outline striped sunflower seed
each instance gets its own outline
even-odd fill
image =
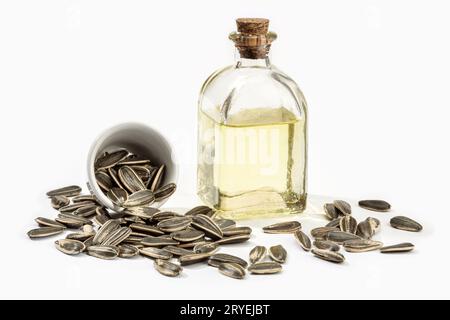
[[[294,234],[295,237],[302,248],[306,251],[310,251],[312,246],[310,238],[302,231],[301,230],[297,230]]]
[[[222,230],[224,238],[225,237],[226,237],[238,235],[249,235],[252,233],[252,229],[249,227],[245,227],[245,226],[243,227],[230,227],[223,230]]]
[[[335,200],[333,203],[335,207],[335,208],[340,215],[350,215],[352,211],[351,206],[348,202],[341,200]]]
[[[411,243],[401,243],[399,244],[393,245],[380,248],[380,252],[383,253],[391,253],[408,252],[413,250],[414,249],[414,245]]]
[[[283,264],[286,261],[287,257],[287,251],[281,245],[278,245],[270,247],[268,251],[270,258],[276,262]]]
[[[343,246],[346,251],[355,253],[372,251],[375,250],[379,249],[384,246],[382,242],[364,239],[355,239],[357,240],[352,240],[344,241]]]
[[[310,231],[312,237],[316,239],[317,240],[325,240],[328,233],[332,231],[336,231],[340,229],[333,227],[317,227],[319,228],[315,228]]]
[[[336,263],[341,263],[345,261],[345,257],[341,254],[337,252],[326,250],[316,249],[312,249],[312,251],[311,251],[314,255],[315,256],[323,260]]]
[[[173,245],[177,245],[180,243],[179,242],[170,238],[149,236],[141,240],[141,244],[145,246],[146,247],[159,247]]]
[[[175,183],[170,183],[166,185],[159,188],[155,191],[155,201],[158,202],[168,198],[173,195],[176,191],[177,187]]]
[[[150,190],[153,192],[155,192],[159,187],[163,179],[163,178],[165,171],[165,165],[161,165],[153,178],[153,180],[151,183]]]
[[[208,260],[211,255],[212,254],[206,253],[192,253],[194,254],[189,254],[183,255],[179,257],[180,264],[183,266],[185,265],[189,265],[201,262]]]
[[[95,172],[95,175],[96,181],[98,185],[104,192],[108,192],[110,189],[114,187],[114,182],[110,175],[104,171],[100,170],[99,170]]]
[[[267,252],[267,248],[264,246],[256,246],[250,251],[249,256],[249,260],[251,264],[254,264],[263,260],[266,256]]]
[[[282,265],[276,262],[258,262],[254,264],[253,264],[248,267],[248,271],[253,274],[263,275],[266,274],[274,274],[278,273],[282,271]]]
[[[220,227],[211,218],[207,216],[202,214],[197,214],[199,215],[194,215],[192,218],[192,226],[197,229],[204,232],[206,236],[207,236],[213,239],[222,239],[223,237],[223,233]]]
[[[220,246],[215,243],[210,243],[202,242],[204,243],[199,243],[194,246],[193,249],[194,253],[203,254],[208,254],[212,255],[218,251],[219,247]]]
[[[157,224],[157,228],[165,232],[174,232],[186,229],[191,223],[192,219],[189,217],[176,217],[174,218],[173,218],[161,221]]]
[[[88,201],[84,201],[86,202],[80,202],[68,205],[60,208],[59,211],[61,213],[71,213],[82,207],[92,205],[92,202]]]
[[[68,197],[61,195],[59,196],[57,196],[51,197],[51,204],[53,208],[58,210],[63,207],[67,206],[70,204],[70,200]]]
[[[386,212],[390,210],[391,209],[391,205],[387,202],[383,200],[362,200],[358,202],[359,206],[365,209],[380,212]]]
[[[181,217],[183,216],[175,212],[169,211],[161,211],[156,213],[152,216],[152,220],[158,222],[169,219],[177,217]]]
[[[313,244],[317,249],[326,250],[337,252],[340,250],[340,246],[337,244],[331,241],[327,240],[315,240],[313,243]]]
[[[226,229],[236,227],[236,223],[234,220],[226,219],[214,219],[214,220],[216,223],[221,229],[223,231]]]
[[[393,217],[390,221],[391,226],[395,228],[400,230],[414,232],[418,232],[422,230],[423,229],[422,225],[415,221],[410,218],[403,216],[395,216],[397,217]]]
[[[161,259],[156,259],[154,263],[154,266],[157,271],[161,274],[165,276],[171,277],[175,277],[180,275],[182,271],[182,267],[177,264]]]
[[[339,226],[341,231],[349,233],[356,234],[357,228],[358,223],[356,219],[350,215],[347,215],[341,218]]]
[[[180,257],[178,256],[180,256],[188,254],[193,254],[194,252],[190,250],[185,249],[175,246],[165,246],[163,249],[166,251],[170,252],[172,255]]]
[[[235,263],[221,263],[218,267],[219,272],[222,274],[231,278],[238,279],[242,279],[245,277],[246,273],[245,269],[240,265]]]
[[[127,215],[136,216],[141,218],[144,219],[152,220],[155,214],[160,212],[160,210],[155,208],[149,207],[136,207],[132,208],[126,209],[124,213]]]
[[[361,237],[357,236],[357,235],[341,231],[330,231],[326,236],[326,240],[329,240],[339,244],[341,244],[345,241],[352,240],[361,239]]]
[[[172,233],[171,235],[173,239],[178,241],[181,242],[190,242],[198,240],[204,237],[204,232],[196,230],[184,230],[180,231],[177,231]]]
[[[301,229],[301,223],[297,221],[286,221],[288,222],[283,222],[270,225],[263,228],[263,232],[270,234],[280,234],[293,233],[296,231]]]
[[[82,252],[86,249],[86,247],[84,243],[80,241],[67,239],[62,239],[64,240],[59,240],[55,241],[55,247],[60,251],[66,254],[71,255],[76,255]]]
[[[87,254],[94,257],[101,259],[107,260],[111,260],[117,258],[119,254],[119,251],[117,247],[111,246],[100,246],[92,245],[94,246],[89,246],[86,250]]]
[[[242,234],[240,235],[230,236],[228,237],[224,237],[214,242],[218,245],[223,245],[239,243],[245,242],[249,240],[251,236],[252,235],[246,234]]]
[[[80,195],[73,198],[72,197],[72,201],[73,203],[86,202],[90,202],[97,203],[97,200],[95,196],[91,195]]]
[[[124,160],[129,156],[129,152],[127,150],[121,149],[123,150],[118,150],[114,152],[105,154],[97,159],[95,163],[95,168],[98,169],[107,169],[113,167],[120,162]]]
[[[330,203],[326,203],[323,208],[326,216],[329,220],[334,220],[338,218],[339,217],[339,213],[336,209],[334,205],[335,204]]]
[[[184,216],[193,216],[201,214],[210,217],[214,214],[214,210],[209,207],[205,206],[198,206],[193,208],[184,214],[186,215]]]
[[[122,185],[131,193],[134,193],[139,191],[146,190],[146,187],[144,183],[140,177],[131,167],[127,166],[122,166],[118,171],[118,176],[120,180]]]
[[[156,236],[162,235],[165,233],[164,232],[153,226],[143,224],[139,223],[133,223],[129,226],[132,230],[149,235]]]
[[[152,191],[148,190],[143,190],[135,192],[128,197],[128,200],[123,203],[123,206],[128,208],[131,207],[135,207],[144,206],[152,204],[155,201],[155,197]]]
[[[69,186],[52,190],[46,193],[46,195],[50,198],[57,196],[62,196],[71,197],[76,196],[80,194],[82,190],[79,186],[73,185],[71,186]]]
[[[28,231],[27,235],[28,235],[30,239],[35,239],[47,237],[59,234],[63,232],[65,228],[59,227],[42,227]]]
[[[75,233],[71,233],[66,236],[66,239],[71,240],[76,240],[82,242],[83,242],[89,238],[95,235],[95,233],[94,232],[90,233],[82,232],[73,232]]]
[[[95,204],[90,204],[92,205],[87,205],[79,208],[73,212],[74,215],[87,218],[91,217],[95,215],[96,215],[97,210],[98,206]]]
[[[118,246],[119,252],[119,257],[124,258],[131,258],[138,255],[139,253],[139,249],[135,246],[127,244],[122,244]]]
[[[237,264],[244,268],[247,268],[248,263],[244,260],[236,256],[235,256],[228,254],[220,253],[219,253],[212,255],[208,260],[208,264],[213,267],[219,267],[220,264],[225,263],[232,263]]]
[[[109,190],[106,195],[113,203],[114,204],[120,207],[122,207],[123,206],[125,202],[127,202],[129,197],[127,192],[123,189],[115,187]]]
[[[93,240],[93,244],[95,245],[99,245],[103,243],[110,235],[111,233],[120,228],[120,222],[117,220],[108,220],[108,221],[104,223],[100,229],[98,231]]]
[[[109,175],[113,181],[115,186],[122,189],[126,189],[125,188],[122,184],[120,180],[118,175],[118,171],[114,168],[112,167],[107,169]]]
[[[340,222],[342,218],[343,217],[339,217],[337,218],[332,220],[326,225],[324,226],[327,227],[336,228],[340,228]]]
[[[365,220],[360,222],[357,226],[356,236],[357,235],[364,239],[371,239],[372,237],[375,233],[375,224],[370,221],[369,219],[365,219]]]
[[[39,217],[35,219],[35,222],[41,227],[56,227],[65,229],[67,227],[64,225],[54,220],[49,219],[44,217]]]
[[[131,228],[127,227],[121,227],[109,233],[101,243],[101,245],[108,246],[116,246],[123,242],[130,235],[132,231]]]

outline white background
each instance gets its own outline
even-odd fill
[[[448,238],[449,226],[449,153],[450,5],[448,1],[387,1],[364,0],[268,1],[262,0],[192,1],[79,1],[73,0],[33,1],[7,0],[0,3],[0,110],[1,167],[0,183],[2,227],[1,231],[0,298],[142,298],[146,299],[195,298],[286,298],[290,299],[333,298],[450,298]],[[212,71],[233,61],[234,49],[226,35],[235,29],[234,19],[242,16],[260,16],[271,18],[271,29],[280,34],[272,49],[272,62],[299,82],[309,104],[309,191],[312,201],[307,215],[299,217],[306,230],[321,223],[314,214],[325,200],[342,199],[381,198],[390,201],[395,209],[395,213],[372,215],[382,220],[382,232],[377,238],[389,244],[401,241],[416,243],[416,251],[407,255],[346,254],[347,260],[344,265],[325,263],[302,251],[290,236],[262,235],[259,227],[272,221],[244,222],[254,227],[255,234],[250,243],[221,249],[245,258],[252,245],[282,243],[291,254],[282,274],[267,277],[250,276],[243,282],[224,277],[213,268],[202,266],[187,267],[182,278],[172,279],[158,275],[148,259],[104,261],[88,257],[68,257],[53,248],[54,238],[32,242],[26,236],[36,216],[54,217],[56,212],[50,208],[44,193],[50,189],[73,183],[83,185],[86,179],[85,164],[88,149],[94,138],[107,127],[125,121],[141,121],[158,129],[174,143],[180,166],[179,190],[167,206],[188,207],[197,203],[195,192],[196,158],[196,103],[201,84]],[[424,225],[424,232],[415,234],[393,230],[387,224],[392,214],[405,214],[418,220]],[[360,220],[370,213],[355,208],[355,216]]]

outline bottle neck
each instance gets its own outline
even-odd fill
[[[270,68],[271,65],[270,60],[269,54],[267,54],[263,57],[257,58],[246,58],[242,57],[239,51],[240,50],[236,50],[235,58],[236,66],[237,68],[254,67]]]

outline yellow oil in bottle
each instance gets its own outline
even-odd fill
[[[306,200],[306,131],[304,119],[299,119],[287,109],[282,108],[254,108],[238,112],[228,118],[225,124],[216,121],[208,115],[200,111],[199,116],[198,194],[206,204],[217,209],[222,217],[237,219],[296,213],[303,211]]]

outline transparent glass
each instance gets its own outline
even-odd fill
[[[269,56],[258,59],[245,59],[240,57],[238,52],[235,64],[216,71],[205,82],[200,92],[198,114],[198,195],[205,204],[218,210],[219,216],[236,219],[283,215],[303,212],[306,204],[307,160],[307,107],[303,94],[293,80],[270,63]]]

